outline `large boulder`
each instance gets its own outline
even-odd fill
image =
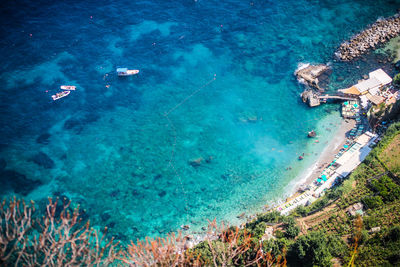
[[[36,140],[37,143],[47,145],[49,142],[49,138],[52,136],[48,133],[43,133],[45,134],[42,134],[39,136],[38,137]]]

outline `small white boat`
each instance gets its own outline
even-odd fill
[[[59,87],[63,90],[70,90],[68,91],[72,90],[75,90],[76,88],[76,86],[66,85],[62,85]]]
[[[52,98],[54,101],[64,97],[70,94],[70,91],[63,91],[58,93],[57,93],[54,95],[52,95]]]
[[[126,68],[117,68],[117,72],[118,76],[126,76],[135,75],[139,73],[139,70],[130,70]]]

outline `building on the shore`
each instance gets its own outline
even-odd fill
[[[307,205],[313,202],[327,190],[333,186],[337,179],[342,179],[348,176],[366,157],[372,149],[376,142],[378,135],[368,131],[356,138],[353,144],[349,147],[347,151],[338,156],[322,173],[321,178],[319,178],[312,184],[310,184],[309,189],[298,196],[282,204],[275,209],[282,214],[287,214],[298,206]]]
[[[335,171],[338,176],[342,178],[346,177],[362,162],[372,149],[371,145],[372,146],[378,136],[378,135],[371,132],[367,131],[356,139],[354,143],[350,149],[344,153],[341,157],[336,160],[336,162],[339,166]]]
[[[344,179],[362,162],[372,149],[372,147],[378,135],[367,131],[356,139],[353,145],[345,152],[341,156],[334,160],[334,164],[331,164],[324,173],[325,179],[322,181],[318,181],[322,179],[317,179],[318,186],[319,187],[315,189],[314,194],[317,197],[321,195],[326,189],[330,188],[334,184],[337,179]]]
[[[381,69],[378,69],[369,73],[369,78],[361,81],[354,85],[346,89],[339,90],[342,94],[349,96],[356,96],[359,98],[362,108],[367,109],[370,104],[375,105],[379,105],[387,100],[389,96],[383,89],[384,87],[392,82],[392,78],[388,75]]]

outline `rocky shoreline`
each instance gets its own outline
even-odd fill
[[[321,76],[325,73],[326,73],[330,74],[331,70],[330,70],[329,66],[322,64],[319,64],[315,65],[310,65],[300,68],[295,71],[295,75],[297,78],[299,82],[303,83],[308,85],[309,87],[318,89],[318,91],[322,92],[324,91],[323,86],[320,85]]]
[[[390,39],[400,34],[400,13],[398,13],[391,17],[385,19],[379,20],[373,24],[368,28],[364,30],[360,33],[352,37],[350,41],[347,41],[341,44],[336,54],[338,58],[344,61],[349,61],[365,53],[370,49],[374,49],[378,45],[384,43]]]

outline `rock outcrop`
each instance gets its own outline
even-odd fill
[[[320,86],[320,84],[319,77],[330,69],[327,65],[321,64],[317,64],[319,65],[310,65],[306,67],[298,69],[295,73],[296,76],[299,81],[304,83],[312,87],[316,88],[320,91],[324,91]]]
[[[43,152],[38,152],[38,153],[34,155],[31,159],[31,161],[32,161],[38,165],[43,167],[46,169],[51,169],[55,167],[55,163],[54,162],[48,155]]]

